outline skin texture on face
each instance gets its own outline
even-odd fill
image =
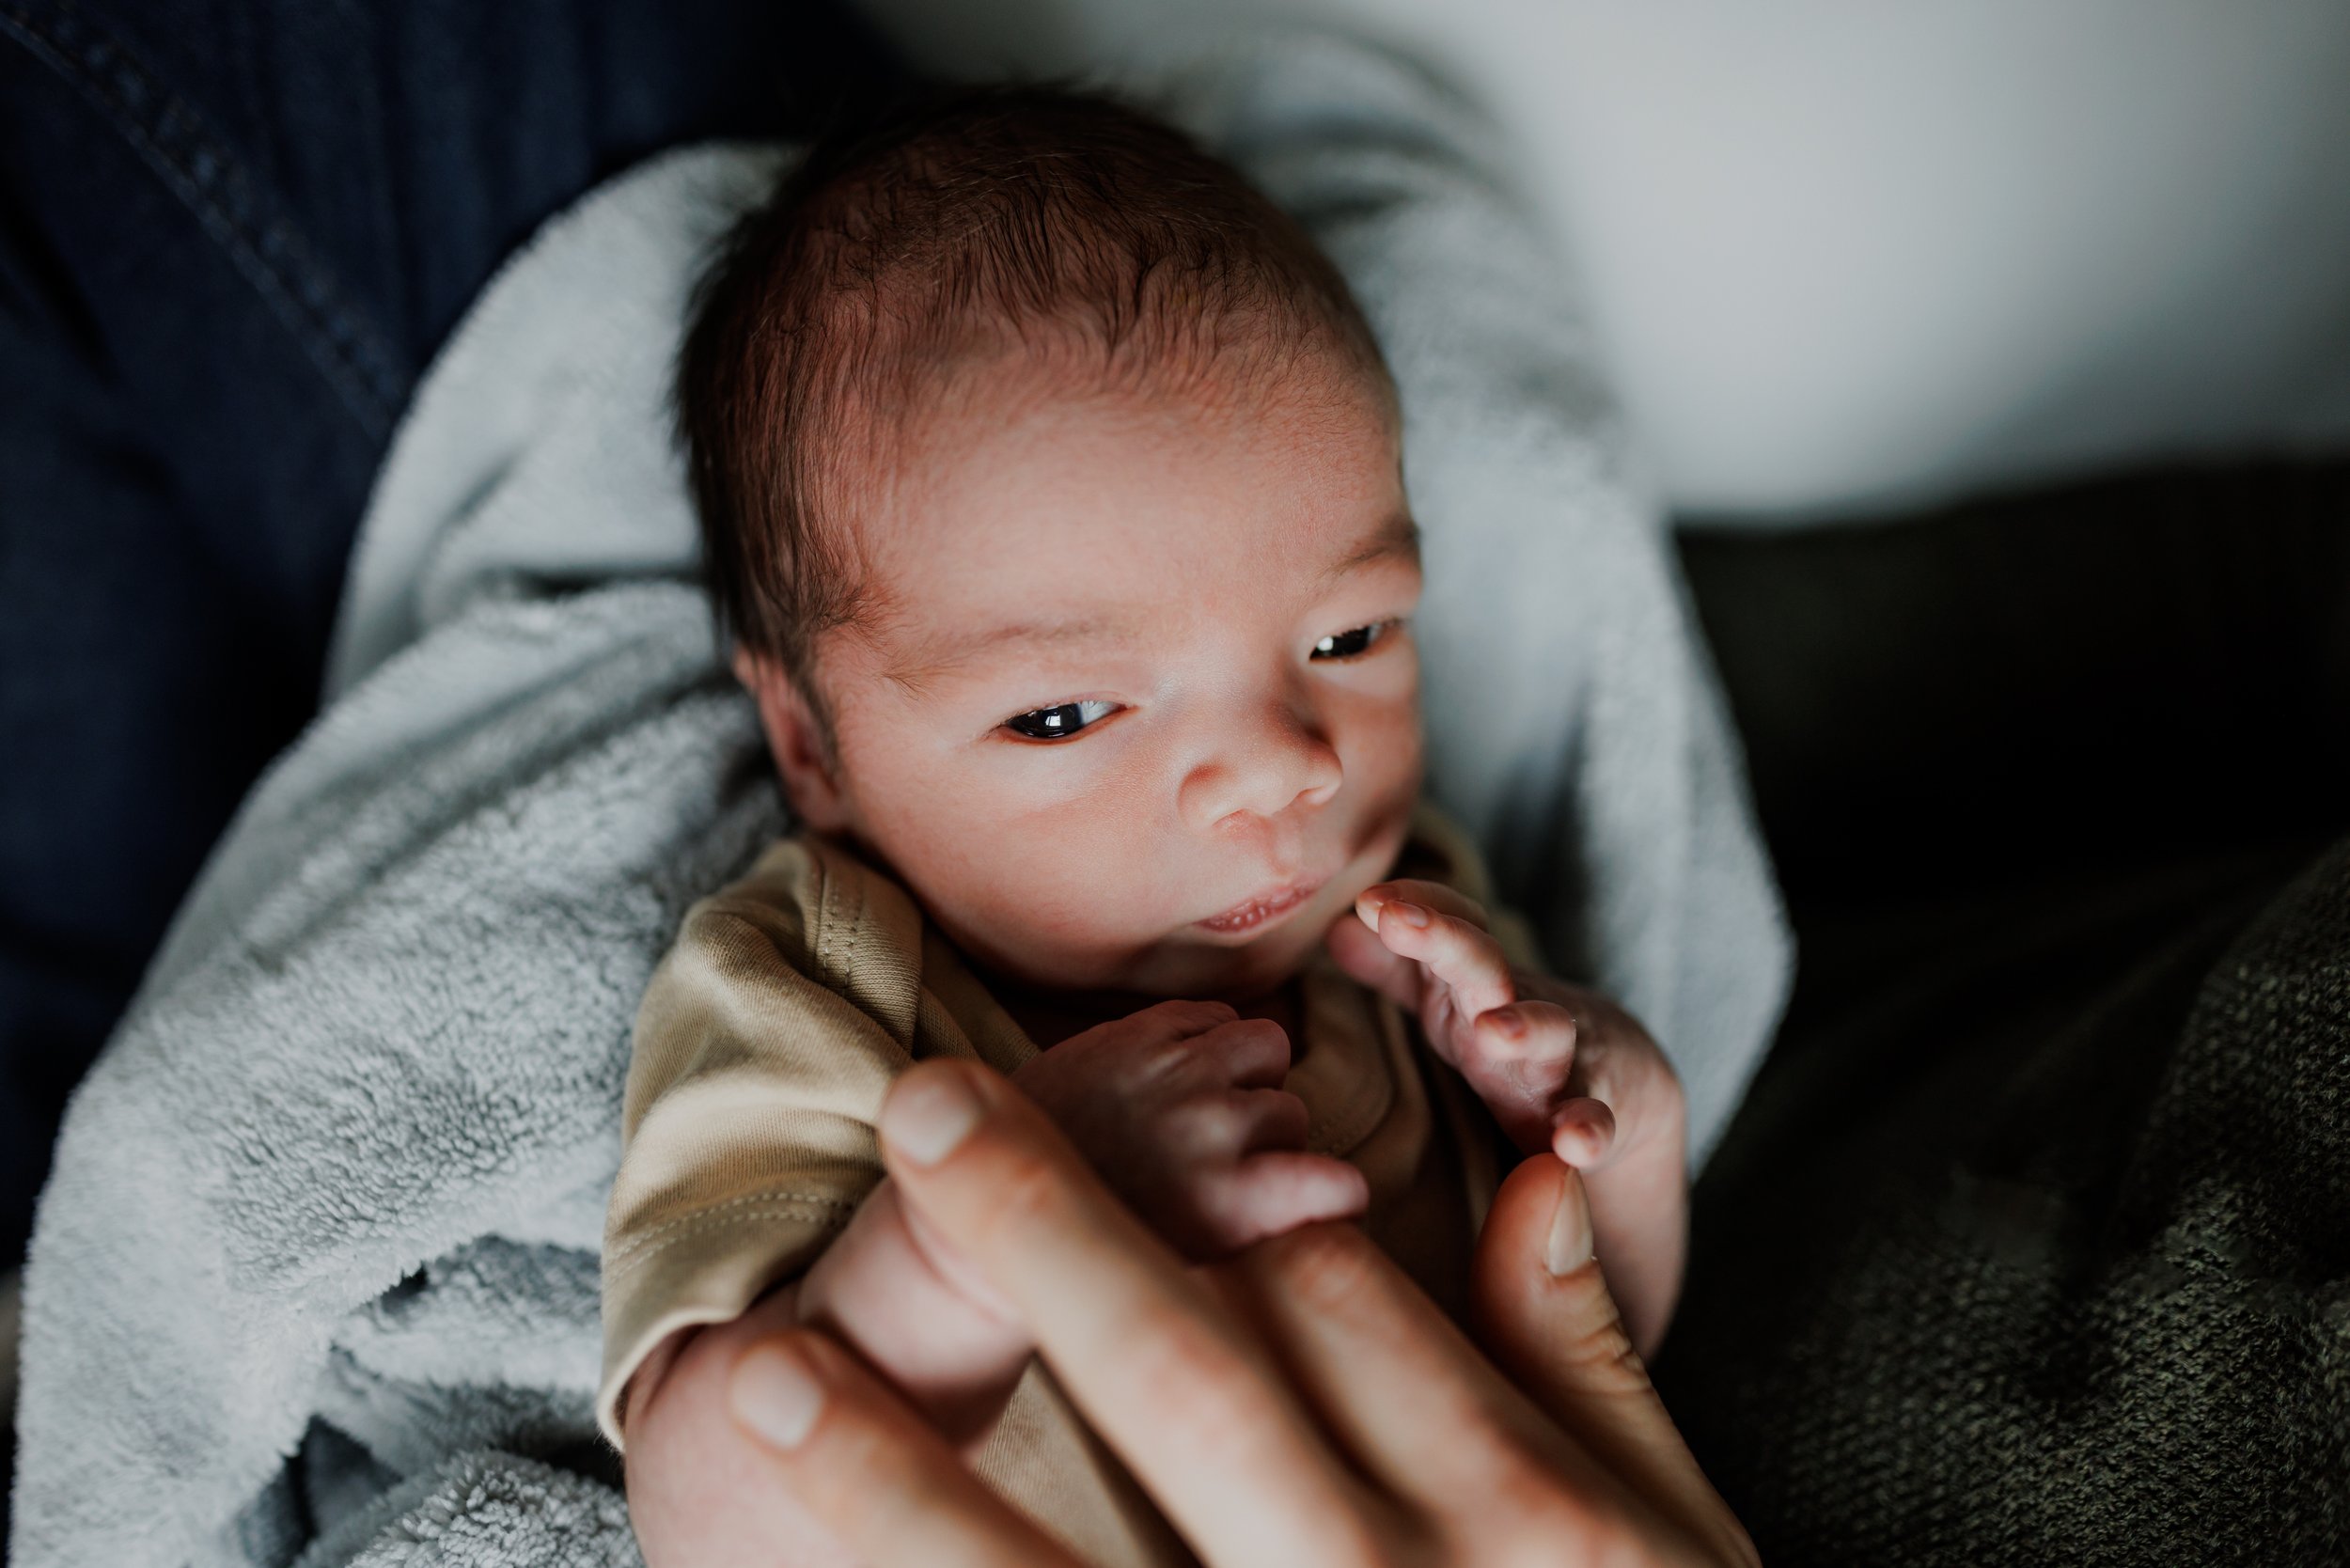
[[[1014,986],[1096,997],[1106,1015],[1138,996],[1247,1000],[1292,976],[1360,891],[1386,876],[1402,841],[1421,775],[1418,652],[1408,621],[1421,590],[1417,544],[1402,492],[1396,422],[1385,392],[1337,362],[1303,355],[1239,393],[1217,384],[1064,392],[1017,364],[981,371],[914,432],[861,525],[870,614],[820,640],[816,660],[836,729],[829,753],[791,680],[770,665],[743,660],[794,807],[810,826],[845,835],[896,874],[962,950]]]

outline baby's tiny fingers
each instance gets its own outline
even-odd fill
[[[1471,1026],[1480,1043],[1495,1058],[1510,1058],[1536,1066],[1572,1061],[1579,1035],[1575,1017],[1565,1006],[1544,1000],[1523,999],[1489,1010],[1474,1018]]]
[[[1228,1165],[1260,1149],[1304,1148],[1309,1118],[1303,1101],[1282,1090],[1240,1089],[1204,1091],[1165,1108],[1149,1139],[1158,1156],[1183,1167]]]
[[[1246,1154],[1282,1150],[1301,1150],[1306,1146],[1311,1116],[1303,1099],[1286,1090],[1259,1089],[1241,1091],[1233,1096],[1245,1126],[1237,1153]]]
[[[1463,918],[1439,914],[1424,906],[1397,900],[1382,906],[1377,929],[1380,938],[1391,950],[1422,963],[1433,977],[1451,989],[1456,1013],[1471,1018],[1517,1000],[1514,981],[1497,941],[1485,930]]]
[[[1481,905],[1444,884],[1416,879],[1400,879],[1372,886],[1358,896],[1355,907],[1358,916],[1371,930],[1378,930],[1380,910],[1388,902],[1401,902],[1413,903],[1468,922],[1481,929],[1489,925],[1489,916]]]
[[[1615,1142],[1616,1121],[1612,1109],[1603,1101],[1587,1097],[1569,1101],[1555,1113],[1552,1131],[1552,1150],[1563,1161],[1582,1171],[1605,1167]]]
[[[1270,1019],[1233,1019],[1193,1038],[1189,1049],[1214,1061],[1220,1080],[1241,1088],[1277,1088],[1286,1079],[1292,1058],[1292,1045],[1287,1031]]]
[[[1166,1038],[1181,1039],[1202,1035],[1230,1024],[1239,1017],[1237,1010],[1223,1001],[1179,999],[1159,1002],[1132,1014],[1134,1020],[1147,1020],[1165,1031]]]
[[[1254,1153],[1236,1165],[1202,1174],[1193,1195],[1198,1218],[1215,1252],[1228,1253],[1311,1222],[1357,1216],[1369,1207],[1368,1182],[1357,1168],[1331,1156],[1289,1151]]]
[[[1341,969],[1354,980],[1409,1011],[1418,1011],[1424,988],[1424,966],[1388,949],[1376,933],[1375,926],[1367,926],[1356,914],[1339,916],[1325,934],[1325,946]]]

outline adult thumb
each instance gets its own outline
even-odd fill
[[[1668,1517],[1712,1548],[1720,1561],[1751,1564],[1758,1560],[1749,1538],[1705,1477],[1659,1398],[1629,1338],[1593,1252],[1590,1205],[1580,1177],[1553,1154],[1542,1153],[1523,1161],[1499,1189],[1477,1246],[1471,1282],[1472,1318],[1485,1350],[1527,1393],[1597,1459]]]

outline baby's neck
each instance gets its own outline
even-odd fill
[[[1049,1048],[1086,1029],[1133,1013],[1152,1005],[1152,998],[1126,993],[1064,993],[1035,989],[999,980],[995,988],[1002,1005],[1041,1051]],[[1281,1026],[1295,1047],[1302,1014],[1299,981],[1293,977],[1272,991],[1252,999],[1232,1003],[1244,1018],[1268,1018]]]

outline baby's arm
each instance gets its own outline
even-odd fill
[[[827,1565],[846,1560],[791,1499],[739,1495],[723,1478],[745,1467],[713,1363],[751,1317],[780,1312],[832,1328],[956,1439],[983,1432],[1026,1365],[1028,1341],[949,1248],[925,1236],[885,1181],[797,1285],[755,1306],[745,1317],[664,1347],[640,1371],[627,1406],[629,1498],[650,1567],[736,1560],[729,1553],[757,1545],[760,1560]],[[1360,1213],[1369,1196],[1361,1172],[1344,1162],[1303,1152],[1307,1117],[1303,1103],[1281,1089],[1291,1047],[1280,1027],[1217,1003],[1167,1002],[1083,1032],[1038,1057],[1013,1079],[1047,1110],[1116,1190],[1185,1256],[1203,1261],[1302,1224]]]
[[[1677,1301],[1686,1250],[1685,1109],[1678,1079],[1655,1043],[1630,1014],[1599,994],[1510,965],[1481,907],[1443,884],[1399,880],[1365,890],[1353,916],[1333,926],[1328,945],[1344,968],[1418,1016],[1431,1046],[1469,1083],[1522,1153],[1551,1150],[1582,1173],[1590,1199],[1595,1248],[1637,1350],[1648,1356],[1660,1345]]]

